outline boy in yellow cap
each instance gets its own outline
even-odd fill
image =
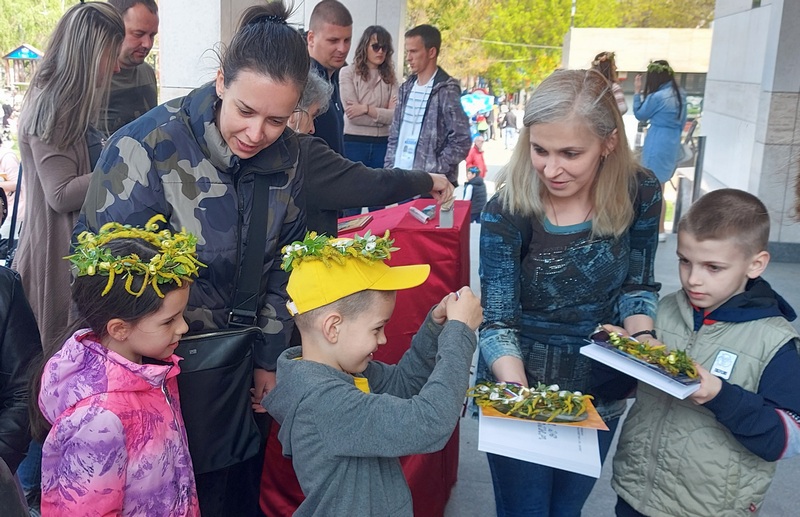
[[[294,515],[350,516],[355,515],[413,516],[411,496],[397,457],[440,450],[447,443],[457,423],[468,382],[470,362],[476,345],[475,331],[482,320],[481,304],[467,286],[448,295],[432,309],[397,366],[372,361],[372,354],[387,341],[383,330],[395,306],[395,291],[418,286],[428,278],[429,265],[390,267],[384,262],[394,250],[386,232],[384,237],[369,236],[333,240],[313,234],[285,249],[283,268],[291,271],[287,291],[291,300],[287,304],[301,335],[302,347],[290,348],[278,358],[277,385],[262,402],[281,426],[279,436],[285,456],[291,456],[298,480],[306,498]]]

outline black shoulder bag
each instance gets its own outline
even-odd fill
[[[188,335],[181,340],[174,354],[184,358],[180,363],[181,372],[178,377],[181,411],[185,422],[194,471],[198,474],[215,471],[241,462],[259,453],[260,434],[250,402],[250,389],[253,385],[253,347],[264,341],[263,330],[256,325],[267,227],[268,210],[252,210],[247,245],[242,263],[237,272],[236,290],[228,320],[228,328]],[[266,198],[269,182],[266,176],[257,174],[255,178],[254,199]],[[242,241],[241,226],[238,239]]]

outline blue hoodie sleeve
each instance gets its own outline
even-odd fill
[[[724,381],[720,393],[704,406],[713,412],[719,422],[729,429],[739,442],[752,452],[767,461],[772,461],[800,455],[800,378],[797,374],[800,369],[800,357],[793,341],[789,342],[781,348],[766,367],[762,375],[757,394]]]

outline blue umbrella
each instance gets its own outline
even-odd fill
[[[491,111],[494,99],[494,97],[477,92],[468,94],[461,96],[461,104],[466,114],[470,117],[472,117],[479,113]]]

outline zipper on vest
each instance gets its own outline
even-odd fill
[[[657,466],[658,458],[658,454],[661,448],[661,438],[663,425],[670,410],[674,400],[672,396],[666,395],[667,399],[667,403],[662,412],[653,433],[654,439],[648,452],[649,459],[648,463],[649,465],[646,477],[647,483],[643,492],[644,496],[642,500],[642,507],[647,508],[650,496],[653,492],[654,478]]]

